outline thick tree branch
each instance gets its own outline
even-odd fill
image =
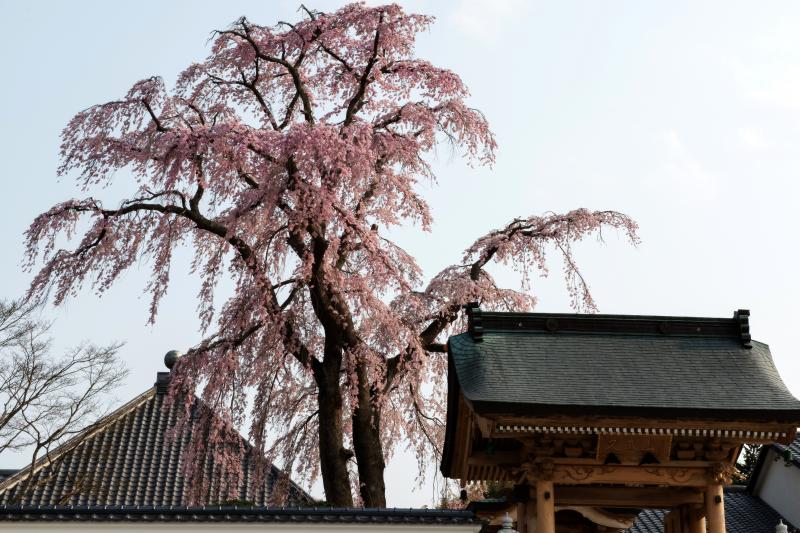
[[[349,102],[347,108],[345,118],[343,124],[346,126],[351,123],[356,113],[360,110],[363,105],[363,101],[373,68],[378,58],[381,30],[384,19],[385,13],[381,11],[374,36],[371,56],[370,57],[359,80],[356,92]]]
[[[163,125],[155,113],[150,104],[148,100],[142,98],[141,102],[144,106],[151,118],[153,122],[156,127],[157,131],[162,132],[166,132],[170,130]]]
[[[303,52],[300,53],[295,63],[291,63],[283,58],[271,56],[263,52],[253,38],[246,20],[242,19],[240,22],[242,32],[231,30],[220,31],[219,34],[230,34],[246,41],[253,49],[257,57],[265,61],[279,65],[285,68],[288,73],[291,77],[298,95],[303,105],[303,113],[306,121],[310,124],[315,124],[314,115],[310,97],[299,70],[300,65],[305,56]]]

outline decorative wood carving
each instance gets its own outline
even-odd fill
[[[731,484],[737,471],[733,464],[719,462],[712,465],[709,469],[709,481],[714,484],[720,484],[722,485]]]
[[[627,508],[635,507],[670,508],[680,505],[704,505],[704,496],[701,488],[675,487],[648,487],[569,485],[556,485],[555,490],[556,505],[586,505],[610,508],[618,507]]]
[[[704,460],[714,462],[732,462],[738,454],[737,449],[740,443],[735,441],[719,439],[720,438],[692,439],[681,438],[679,439],[674,439],[671,456],[675,460],[683,461],[690,460]]]
[[[697,469],[689,468],[670,468],[652,467],[643,469],[645,472],[653,476],[665,479],[670,481],[674,484],[681,485],[691,481],[693,476],[697,474]]]
[[[522,465],[525,469],[527,478],[531,483],[535,483],[537,481],[552,481],[555,465],[550,461],[545,460],[540,462],[527,462]]]
[[[565,479],[580,483],[581,482],[589,481],[597,475],[610,474],[615,471],[615,467],[599,466],[582,466],[564,465],[559,468],[559,472],[562,476]]]
[[[553,479],[554,469],[554,464],[548,460],[547,462],[543,462],[539,464],[540,479],[550,481]]]
[[[599,484],[628,484],[681,486],[686,487],[705,487],[708,483],[708,468],[700,466],[692,467],[631,466],[627,465],[600,465],[596,466],[584,465],[554,464],[553,481],[558,484],[578,485]]]
[[[596,453],[596,437],[592,436],[582,436],[574,435],[566,436],[547,434],[541,434],[541,435],[518,437],[514,438],[521,443],[526,451],[534,458],[572,458],[595,457]]]
[[[661,464],[669,461],[672,437],[668,436],[644,435],[598,435],[597,460],[602,461],[612,452],[623,464],[638,465],[647,453],[652,454]]]

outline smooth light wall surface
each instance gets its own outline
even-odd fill
[[[198,524],[194,523],[179,524],[173,523],[121,523],[117,522],[99,523],[57,523],[49,522],[0,522],[0,532],[32,533],[45,530],[49,533],[101,533],[106,532],[121,533],[126,532],[135,533],[182,533],[187,532],[244,533],[257,531],[267,533],[343,533],[349,531],[356,533],[477,533],[480,529],[480,525],[451,526],[447,525],[434,526],[430,525],[368,525],[346,524],[253,524],[231,523],[227,524],[211,523]]]
[[[788,465],[772,448],[768,453],[762,472],[762,478],[755,490],[756,495],[777,511],[794,525],[800,524],[800,468],[793,464]]]

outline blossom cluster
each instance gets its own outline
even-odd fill
[[[427,283],[414,258],[385,235],[396,225],[414,223],[429,230],[432,213],[419,191],[419,180],[434,179],[429,154],[440,143],[449,142],[472,164],[492,164],[496,143],[485,117],[467,104],[469,92],[457,74],[415,57],[414,39],[433,22],[429,17],[405,13],[401,7],[352,4],[331,13],[311,12],[297,24],[257,25],[243,18],[215,34],[209,57],[184,69],[173,88],[158,78],[142,79],[121,99],[80,111],[64,129],[59,174],[74,176],[87,193],[104,187],[123,170],[134,180],[135,194],[111,208],[91,197],[63,202],[36,218],[27,232],[27,266],[39,269],[29,291],[32,298],[52,294],[58,304],[88,283],[100,295],[129,269],[143,263],[152,266],[150,320],[156,321],[160,301],[168,289],[174,251],[184,246],[194,250],[192,273],[202,281],[196,311],[206,338],[177,365],[174,391],[202,390],[203,399],[226,423],[200,423],[194,455],[186,462],[187,474],[201,478],[211,452],[236,481],[239,447],[231,443],[230,428],[249,425],[249,438],[263,458],[280,459],[286,468],[313,476],[319,471],[319,431],[320,383],[334,372],[341,396],[342,447],[352,446],[353,414],[368,402],[387,457],[403,441],[415,450],[422,465],[434,458],[442,441],[444,403],[441,377],[447,371],[441,341],[463,319],[462,305],[475,300],[490,308],[525,310],[536,303],[529,291],[498,288],[485,267],[494,261],[514,263],[526,275],[530,269],[545,270],[545,250],[552,245],[565,256],[567,282],[576,308],[596,308],[571,254],[571,244],[604,227],[623,228],[635,242],[635,224],[621,213],[578,210],[567,214],[520,219],[475,241],[461,263],[448,267]],[[213,299],[221,277],[233,279],[235,292],[220,306]]]

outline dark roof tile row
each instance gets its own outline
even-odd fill
[[[775,533],[775,527],[782,518],[780,514],[759,498],[745,491],[733,489],[725,491],[724,500],[727,533]],[[626,533],[664,533],[663,518],[666,514],[666,510],[658,509],[646,509],[640,513],[633,527],[626,531]],[[794,531],[793,527],[784,520],[790,531]]]
[[[44,521],[143,522],[249,522],[359,524],[418,524],[443,525],[479,524],[480,520],[470,511],[428,509],[316,508],[281,508],[226,506],[187,507],[173,506],[166,507],[150,506],[40,506],[2,505],[0,509],[0,521],[17,521],[40,522]]]

